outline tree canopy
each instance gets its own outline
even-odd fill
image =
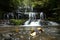
[[[53,14],[53,12],[56,12],[56,14],[53,15],[56,15],[55,18],[59,19],[60,20],[59,18],[60,17],[60,0],[0,0],[0,15],[1,15],[1,13],[10,12],[16,10],[18,8],[18,6],[30,6],[34,8],[34,10],[37,10],[39,11],[41,10],[47,14],[47,16],[52,16],[53,17],[52,13]],[[35,8],[37,8],[35,9]],[[57,17],[56,17],[57,16]]]
[[[0,0],[0,10],[9,11],[16,9],[17,7],[22,5],[27,6],[31,5],[29,6],[34,7],[36,7],[38,5],[43,8],[45,7],[49,8],[48,7],[51,9],[57,7],[57,2],[59,1],[53,0]]]

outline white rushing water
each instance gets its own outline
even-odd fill
[[[24,26],[38,26],[49,25],[53,26],[58,25],[60,25],[58,23],[50,21],[45,21],[43,12],[40,13],[40,19],[36,19],[36,13],[32,12],[29,13],[29,18],[24,24]]]

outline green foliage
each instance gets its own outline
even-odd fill
[[[11,11],[17,9],[17,8],[20,4],[21,7],[21,5],[34,7],[37,5],[41,5],[39,6],[44,7],[50,6],[50,8],[56,7],[55,3],[56,5],[56,0],[4,0],[0,1],[0,9],[4,11]]]
[[[30,5],[29,4],[29,0],[23,0],[23,4],[26,6]]]
[[[0,18],[2,17],[3,13],[10,12],[16,10],[18,8],[18,6],[30,6],[34,8],[38,8],[36,10],[38,10],[39,8],[41,9],[39,11],[42,10],[44,11],[44,13],[46,13],[49,18],[49,16],[48,15],[54,14],[49,12],[53,12],[53,10],[54,8],[60,8],[60,0],[0,0],[0,15],[1,17]],[[60,9],[59,12],[57,11],[56,14],[59,16],[56,16],[57,18],[55,18],[60,20]],[[55,19],[50,18],[51,20],[55,20]],[[19,23],[17,23],[17,19],[15,23],[19,24]],[[55,11],[54,12],[55,12]],[[20,22],[20,21],[19,22]]]
[[[44,5],[50,1],[48,0],[34,0],[33,2],[32,0],[32,5],[33,7],[37,5],[39,5],[43,7],[44,6],[46,6]]]
[[[16,10],[21,3],[20,2],[22,1],[18,0],[10,0],[10,4],[9,4],[12,9],[15,10]]]
[[[20,0],[0,0],[0,10],[7,12],[12,11],[16,9],[17,9],[17,8],[20,4]]]
[[[10,22],[11,23],[15,25],[20,25],[24,23],[26,21],[22,19],[18,20],[19,19],[11,19]]]

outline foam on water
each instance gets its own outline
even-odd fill
[[[49,25],[53,26],[58,25],[60,25],[58,23],[50,21],[45,21],[44,18],[43,12],[40,13],[40,19],[36,19],[36,13],[30,12],[29,15],[29,20],[27,20],[24,24],[24,26],[38,26]]]

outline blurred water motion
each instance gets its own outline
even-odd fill
[[[35,27],[37,28],[33,27],[35,28],[31,27],[33,28],[25,27],[1,27],[0,30],[0,40],[60,40],[60,32],[59,34],[60,30],[60,27],[44,27],[46,28],[42,27]],[[41,31],[42,29],[43,31],[44,32]],[[28,29],[29,29],[29,30],[28,31]]]

